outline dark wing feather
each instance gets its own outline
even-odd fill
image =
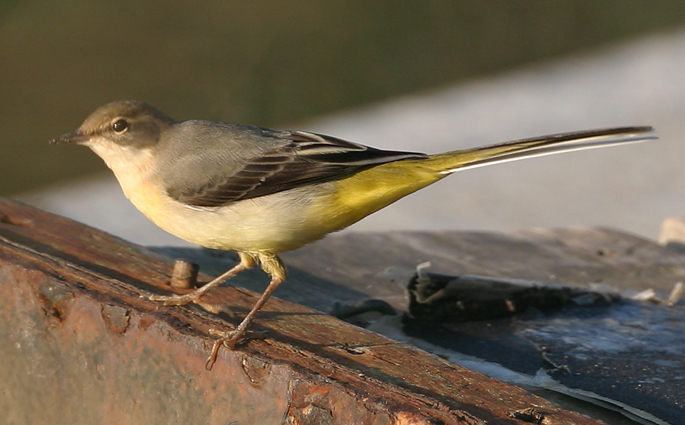
[[[302,185],[338,179],[377,164],[412,158],[426,158],[425,154],[408,152],[388,151],[373,148],[331,137],[303,132],[272,131],[268,134],[263,131],[261,135],[280,140],[279,143],[272,143],[270,149],[261,151],[256,155],[240,161],[242,166],[230,172],[220,170],[196,187],[186,187],[181,190],[168,190],[169,195],[181,202],[197,207],[217,207],[241,200],[249,199],[295,188]]]

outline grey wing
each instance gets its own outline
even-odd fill
[[[186,184],[167,186],[167,191],[171,197],[186,204],[201,207],[217,207],[241,200],[253,198],[291,189],[306,184],[339,179],[374,165],[405,159],[426,158],[425,154],[408,152],[388,151],[377,149],[331,137],[299,131],[277,131],[252,127],[241,127],[253,134],[240,145],[249,153],[240,155],[233,155],[228,162],[219,152],[209,160],[197,161],[192,165],[203,178],[197,179],[190,185]],[[184,173],[192,172],[186,165]]]

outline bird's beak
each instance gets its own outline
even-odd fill
[[[75,144],[82,144],[88,141],[90,138],[89,136],[85,135],[79,131],[74,132],[65,134],[49,141],[50,144],[62,144],[66,143]]]

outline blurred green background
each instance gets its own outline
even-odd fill
[[[277,127],[296,127],[308,118],[412,92],[431,89],[540,60],[685,24],[685,1],[576,0],[474,0],[452,1],[353,0],[319,1],[310,0],[272,1],[82,1],[16,1],[0,1],[0,195],[9,195],[105,168],[88,149],[65,149],[47,145],[48,139],[76,129],[87,115],[103,103],[124,98],[143,99],[177,118],[199,118]]]

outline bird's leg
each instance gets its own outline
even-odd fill
[[[258,258],[261,268],[271,276],[270,283],[250,311],[241,322],[234,330],[221,334],[219,339],[216,340],[213,346],[211,354],[207,361],[206,366],[209,371],[216,360],[218,351],[223,344],[231,349],[245,337],[248,328],[255,316],[268,300],[280,284],[285,280],[286,274],[286,270],[280,259],[275,254],[259,254]]]
[[[233,277],[243,271],[248,269],[253,266],[256,262],[254,258],[246,255],[244,256],[240,252],[240,262],[235,266],[201,287],[189,293],[182,295],[172,295],[168,296],[160,295],[152,295],[148,297],[150,300],[163,302],[164,305],[184,305],[193,302],[199,301],[208,291],[217,286],[224,281]]]

